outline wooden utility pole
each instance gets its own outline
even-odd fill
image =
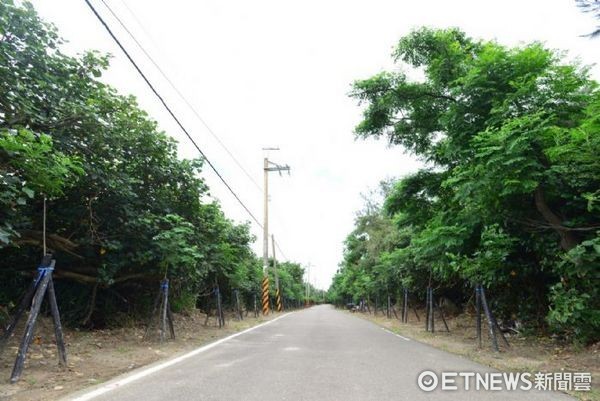
[[[266,275],[268,267],[268,220],[268,180],[269,166],[269,162],[267,157],[265,157],[263,166],[264,176],[264,181],[263,185],[264,189],[264,210],[263,233],[263,267],[265,275]]]
[[[268,158],[265,156],[263,165],[264,179],[263,188],[264,186],[264,205],[263,236],[263,271],[262,294],[262,311],[264,315],[269,314],[269,290],[268,267],[268,164]]]
[[[306,306],[309,306],[310,302],[310,274],[311,264],[310,262],[307,266],[307,270],[306,287],[305,291],[306,297]]]
[[[263,233],[263,273],[264,273],[262,285],[262,302],[263,314],[269,314],[269,287],[268,270],[269,266],[268,255],[269,240],[268,221],[268,173],[272,171],[277,171],[280,175],[282,171],[290,172],[290,167],[287,165],[283,166],[269,161],[266,156],[263,161],[264,181],[264,210]],[[278,148],[263,148],[263,150],[278,150]]]
[[[274,235],[272,234],[271,238],[272,238],[273,263],[274,274],[276,290],[276,305],[278,313],[283,311],[283,307],[281,297],[281,293],[278,275],[277,264]]]

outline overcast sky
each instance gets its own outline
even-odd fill
[[[600,41],[579,37],[593,30],[595,21],[579,12],[573,0],[437,1],[378,0],[360,1],[205,0],[195,1],[105,0],[173,80],[220,139],[261,186],[263,147],[281,147],[269,155],[273,161],[292,166],[292,176],[271,174],[271,229],[287,258],[305,264],[312,263],[311,281],[321,288],[327,288],[342,256],[344,238],[352,230],[355,213],[363,205],[361,194],[376,188],[381,179],[402,176],[419,168],[419,162],[398,147],[390,148],[382,141],[355,141],[352,130],[361,119],[361,108],[347,96],[352,82],[393,67],[389,54],[397,40],[413,28],[425,25],[435,27],[457,26],[472,36],[512,45],[535,40],[545,42],[549,47],[567,50],[570,58],[578,58],[586,65],[600,62]],[[134,94],[142,105],[167,133],[180,141],[180,157],[196,157],[197,153],[166,113],[86,6],[84,0],[34,0],[34,5],[44,19],[54,23],[68,43],[65,51],[73,53],[94,49],[114,55],[109,71],[103,79],[124,94]],[[191,131],[202,148],[258,219],[262,221],[262,193],[178,98],[119,27],[100,0],[91,0]],[[206,169],[204,174],[214,197],[220,200],[227,215],[238,222],[250,219],[212,172]],[[254,248],[258,255],[262,254],[262,231],[254,224],[253,231],[257,238]],[[597,79],[600,71],[595,65],[592,72]]]

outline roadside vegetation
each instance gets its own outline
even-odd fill
[[[542,333],[582,345],[600,341],[600,130],[600,92],[587,67],[566,60],[562,53],[535,43],[510,48],[494,41],[476,40],[457,29],[437,29],[421,28],[400,39],[393,55],[397,68],[354,83],[352,95],[364,108],[364,118],[355,129],[357,138],[380,138],[419,157],[425,167],[415,173],[382,185],[383,202],[371,201],[357,214],[355,228],[346,238],[344,258],[329,290],[330,301],[339,304],[369,300],[399,299],[404,287],[408,289],[414,302],[424,302],[426,287],[433,287],[437,296],[463,310],[472,302],[474,284],[481,283],[487,290],[492,309],[504,325],[522,333]]]
[[[121,95],[100,79],[109,66],[110,56],[89,51],[74,57],[61,52],[63,41],[53,26],[40,20],[30,3],[7,0],[0,3],[0,323],[9,317],[12,306],[18,303],[30,282],[42,256],[43,204],[47,197],[47,246],[57,259],[55,275],[59,306],[63,317],[69,325],[98,328],[119,325],[132,319],[146,318],[162,278],[170,278],[172,305],[176,312],[195,308],[214,309],[213,289],[218,285],[226,306],[234,304],[233,290],[238,290],[246,308],[253,308],[254,295],[258,295],[263,265],[249,247],[254,240],[247,224],[238,224],[227,218],[202,178],[203,159],[183,160],[177,156],[176,144],[138,105],[134,97]],[[278,263],[279,276],[285,305],[289,307],[304,304],[303,269],[297,262]]]

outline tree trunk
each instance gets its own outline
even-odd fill
[[[82,326],[86,326],[91,322],[91,318],[93,314],[95,308],[99,283],[100,282],[96,282],[93,287],[91,296],[91,300],[89,306],[88,312],[82,322]]]
[[[561,239],[560,244],[563,250],[568,251],[578,245],[579,241],[574,234],[562,225],[562,220],[551,210],[546,201],[544,192],[541,186],[538,186],[534,193],[535,204],[537,209],[543,217],[558,233]]]

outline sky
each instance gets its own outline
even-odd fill
[[[592,76],[600,79],[600,41],[580,36],[592,31],[597,22],[577,9],[574,0],[507,0],[503,1],[465,0],[374,0],[364,1],[204,0],[200,1],[90,0],[190,131],[201,148],[256,217],[263,220],[263,158],[291,166],[291,175],[269,174],[270,228],[281,248],[276,257],[310,265],[310,281],[319,288],[327,289],[342,257],[344,238],[352,231],[355,215],[364,205],[363,195],[376,189],[381,180],[401,177],[419,169],[422,163],[401,148],[387,146],[385,140],[355,140],[353,129],[360,122],[362,109],[349,95],[352,82],[395,67],[390,55],[399,38],[418,27],[458,27],[474,38],[494,40],[510,46],[539,40],[552,48],[568,51],[567,57],[592,66]],[[90,49],[112,54],[111,66],[102,79],[123,94],[133,94],[163,130],[178,141],[180,157],[197,158],[198,153],[156,99],[82,0],[33,0],[33,4],[43,19],[56,25],[62,37],[68,41],[64,50],[72,55]],[[181,91],[211,129],[198,120],[119,26],[102,1],[110,6]],[[211,189],[211,196],[219,200],[227,216],[238,222],[250,221],[249,216],[212,172],[205,168],[203,175]],[[262,231],[255,223],[251,227],[258,240],[252,245],[258,256],[262,254]],[[280,151],[262,151],[266,147],[279,147]]]

